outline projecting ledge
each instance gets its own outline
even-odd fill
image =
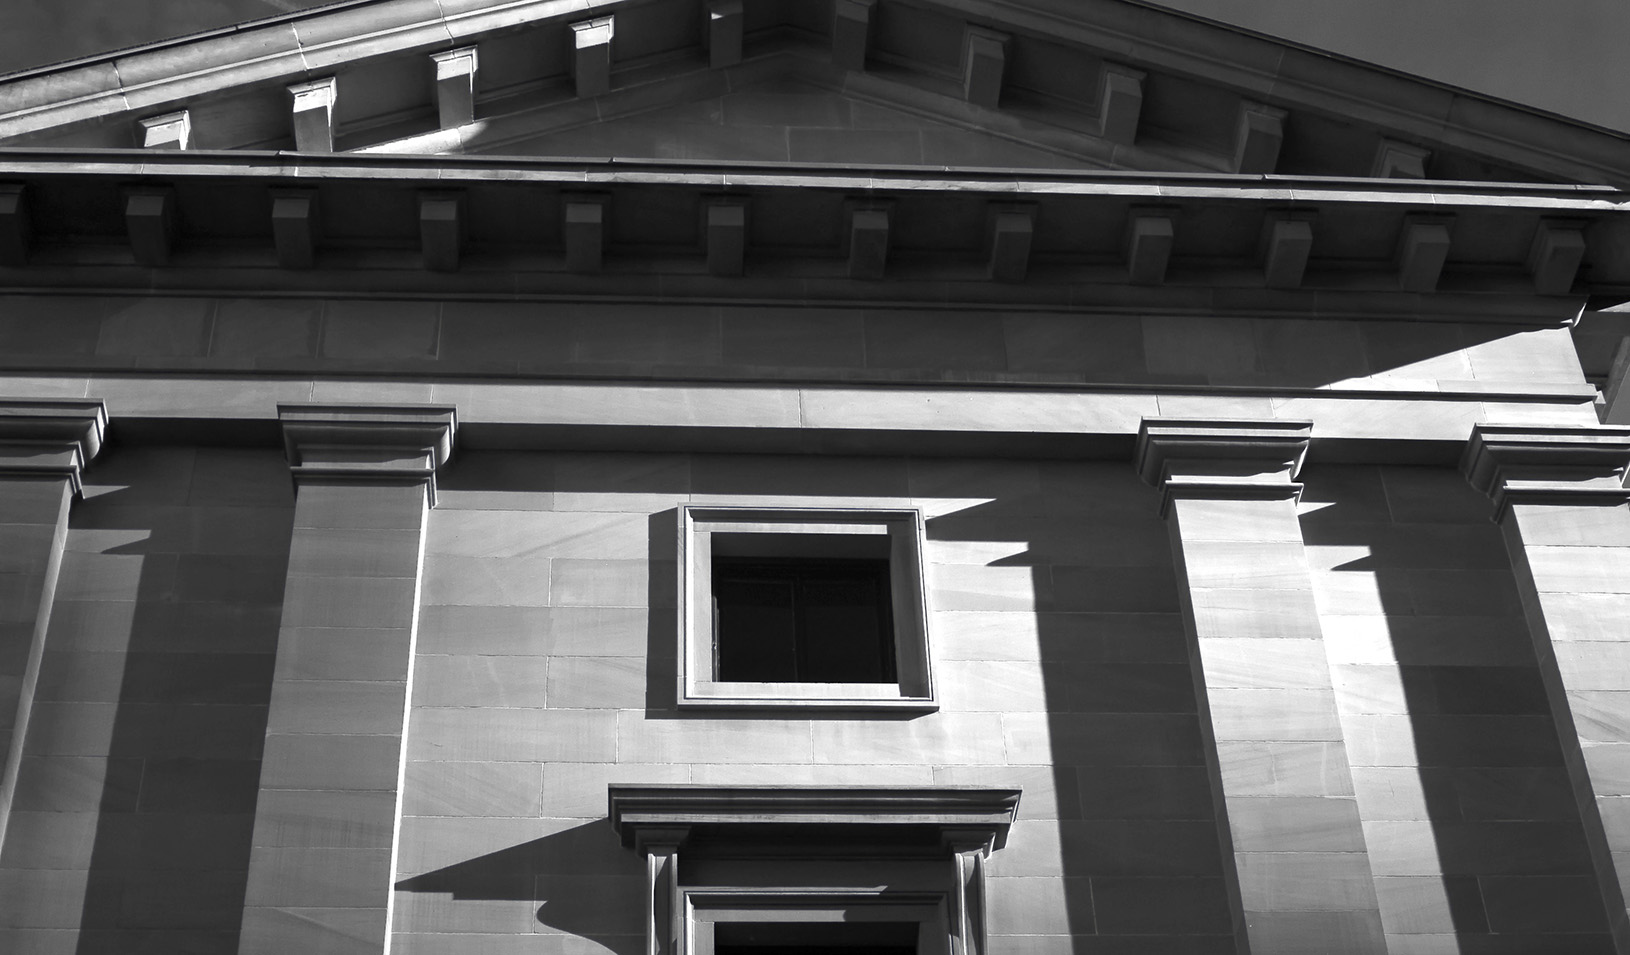
[[[74,493],[80,490],[80,471],[98,454],[104,440],[108,418],[103,401],[82,399],[45,401],[0,399],[0,474],[25,475],[48,474],[66,476]]]
[[[1512,501],[1616,505],[1630,500],[1630,489],[1624,486],[1630,471],[1630,427],[1610,427],[1478,424],[1473,429],[1460,468],[1474,487],[1494,500],[1497,518]]]
[[[805,826],[839,825],[906,826],[937,829],[942,839],[974,834],[1000,848],[1015,817],[1021,790],[1002,789],[894,787],[850,788],[613,785],[608,787],[609,816],[624,844],[633,847],[645,832],[748,825]]]
[[[1312,421],[1276,420],[1145,418],[1140,425],[1133,462],[1142,480],[1162,490],[1162,514],[1166,513],[1173,498],[1242,499],[1265,500],[1299,499],[1302,485],[1295,481],[1311,445]]]
[[[327,481],[404,481],[428,483],[434,501],[434,474],[450,457],[458,424],[453,406],[427,405],[382,406],[358,405],[277,405],[285,451],[297,482],[315,479]]]

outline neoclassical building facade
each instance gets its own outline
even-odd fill
[[[1630,278],[1630,145],[1622,135],[1124,0],[358,0],[0,79],[0,951],[14,954],[775,955],[1630,955],[1622,864],[1630,854],[1630,405],[1621,402]]]

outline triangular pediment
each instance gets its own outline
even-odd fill
[[[846,72],[808,55],[781,52],[721,75],[708,71],[674,72],[600,96],[591,117],[572,99],[486,118],[459,129],[429,131],[362,148],[362,152],[544,157],[616,157],[621,159],[729,162],[1097,170],[1126,168],[1113,143],[1081,130],[997,121],[951,97],[913,91],[891,81],[854,83]]]
[[[566,129],[544,130],[490,145],[478,142],[465,147],[467,153],[536,156],[613,156],[638,159],[820,163],[867,166],[892,164],[1065,169],[1103,169],[1113,165],[1093,161],[1066,146],[1048,146],[969,127],[949,120],[861,99],[818,86],[787,83],[747,89]]]
[[[364,0],[0,78],[0,146],[348,151],[652,159],[1226,173],[1622,184],[1630,178],[1630,140],[1626,136],[1128,0],[851,0],[786,4],[766,0],[486,0]]]

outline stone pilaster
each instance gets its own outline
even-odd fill
[[[1295,479],[1309,445],[1310,422],[1146,419],[1140,430],[1135,461],[1143,478],[1160,489],[1177,568],[1197,699],[1207,750],[1221,846],[1241,950],[1257,955],[1303,955],[1308,952],[1378,955],[1386,951],[1375,890],[1334,697],[1296,504],[1302,487]]]
[[[247,887],[240,952],[245,955],[302,952],[377,954],[386,950],[390,923],[408,698],[414,654],[426,517],[434,498],[434,473],[451,452],[455,429],[454,410],[445,407],[283,406],[279,410],[296,489],[294,524]]]
[[[30,401],[0,400],[0,767],[0,847],[4,844],[20,763],[23,742],[28,726],[67,530],[69,504],[81,487],[81,470],[99,452],[106,427],[106,413],[101,401]]]
[[[1471,484],[1489,495],[1509,553],[1535,652],[1616,951],[1630,954],[1630,924],[1623,889],[1630,866],[1630,507],[1630,491],[1624,484],[1630,469],[1630,427],[1476,426],[1462,464]]]

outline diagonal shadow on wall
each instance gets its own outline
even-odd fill
[[[82,869],[86,888],[77,921],[77,952],[168,950],[227,955],[237,951],[291,523],[292,500],[286,466],[275,451],[114,446],[87,476],[85,496],[71,511],[68,550],[37,692],[41,720],[32,727],[19,785],[50,812],[31,812],[22,827],[53,826],[57,868]],[[97,799],[61,784],[94,765],[102,767]]]
[[[644,950],[644,937],[622,934],[641,923],[637,915],[644,903],[645,879],[643,860],[632,849],[623,848],[608,820],[602,819],[568,827],[543,837],[445,866],[396,882],[399,908],[432,908],[452,902],[475,921],[470,930],[482,927],[492,931],[526,922],[522,931],[560,933],[588,938],[621,955],[633,955]]]
[[[1482,951],[1486,945],[1514,945],[1525,951],[1610,951],[1595,879],[1506,552],[1488,502],[1453,468],[1323,466],[1306,471],[1302,527],[1319,585],[1326,640],[1383,917],[1389,935],[1417,937],[1449,950]]]

